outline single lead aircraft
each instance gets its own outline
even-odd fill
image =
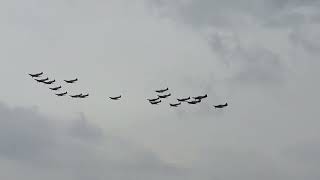
[[[117,100],[121,98],[121,94],[120,96],[114,97],[108,97],[113,100]]]
[[[226,104],[216,105],[213,107],[217,108],[223,108],[229,105],[227,104],[229,103],[224,103]]]

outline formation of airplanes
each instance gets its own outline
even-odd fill
[[[41,76],[45,73],[41,72],[40,73],[30,74],[29,75],[36,81],[40,83],[42,83],[48,85],[54,84],[56,81],[55,79],[51,80],[49,80],[49,77],[43,78],[41,80]],[[56,92],[58,93],[55,93],[55,95],[60,97],[65,96],[69,93],[66,91],[61,92],[57,92],[63,87],[60,85],[59,86],[51,87],[48,88],[51,90]],[[70,95],[70,97],[75,98],[85,98],[89,96],[89,94],[81,94],[83,93],[75,95]],[[79,80],[77,78],[75,79],[67,80],[63,80],[67,83],[72,84],[70,83],[74,83]]]
[[[181,105],[183,103],[193,104],[197,104],[201,102],[203,98],[204,99],[208,97],[208,95],[206,94],[204,95],[196,96],[191,98],[190,96],[188,97],[181,98],[177,98],[177,103],[170,103],[168,104],[172,107],[177,107]],[[157,98],[153,98],[147,99],[151,105],[157,105],[162,102],[161,99],[165,99],[170,96],[171,96],[171,93],[166,94],[162,94],[170,89],[169,88],[164,88],[166,89],[155,90],[156,93],[158,93],[157,96]],[[218,108],[223,108],[229,105],[227,103],[223,105],[216,105],[213,107]]]
[[[175,103],[169,103],[170,107],[177,107],[181,105],[183,103],[194,105],[203,102],[201,101],[209,96],[206,93],[205,95],[201,95],[190,98],[192,97],[188,96],[190,97],[179,98],[175,99],[178,101]],[[169,90],[168,86],[167,88],[156,90],[154,91],[159,94],[157,94],[156,98],[153,98],[147,99],[151,105],[157,105],[163,102],[162,100],[166,99],[171,96],[170,92],[166,94],[164,93],[169,91]],[[49,81],[49,77],[43,78],[41,80],[41,76],[45,73],[41,72],[40,73],[30,74],[29,74],[35,81],[48,85],[54,84],[57,81],[54,79]],[[62,89],[61,85],[53,87],[49,87],[49,89],[56,92],[55,95],[60,97],[65,96],[68,94],[68,91],[57,92],[58,91]],[[89,93],[85,94],[79,93],[81,94],[77,94],[69,95],[72,98],[87,98],[89,95]],[[224,108],[228,106],[228,102],[224,104],[214,105],[215,110],[216,109],[220,109]],[[72,84],[78,81],[78,77],[74,79],[68,80],[64,80],[64,82],[68,84]],[[123,97],[120,95],[118,96],[109,97],[110,100],[119,100]]]

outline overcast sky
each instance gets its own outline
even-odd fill
[[[318,180],[320,176],[319,168],[320,164],[319,101],[320,84],[318,78],[320,74],[320,2],[316,0],[108,0],[54,0],[0,0],[0,79],[1,83],[0,104],[0,178],[8,180],[37,180],[138,179],[172,179],[265,180]],[[36,82],[26,73],[42,72],[48,77],[57,81],[54,85],[63,85],[62,91],[72,93],[90,93],[89,98],[81,100],[55,96],[47,86]],[[168,103],[174,103],[176,98],[208,94],[208,98],[198,105],[193,106],[184,104],[177,108],[170,108]],[[145,99],[156,97],[154,90],[168,87],[173,95],[158,106],[151,106]],[[216,111],[212,106],[226,102],[230,105],[225,109]],[[77,83],[70,85],[64,84],[63,79],[79,78]],[[116,102],[108,100],[108,96],[116,96],[121,94],[123,98]]]

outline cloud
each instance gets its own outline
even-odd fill
[[[25,108],[11,108],[1,103],[0,108],[1,119],[0,126],[1,143],[0,144],[0,163],[3,167],[7,161],[11,162],[13,167],[20,168],[29,173],[36,179],[43,177],[51,179],[58,176],[62,179],[81,179],[92,178],[99,179],[103,178],[118,179],[134,177],[144,179],[149,178],[160,179],[165,176],[169,179],[173,177],[178,176],[181,170],[160,160],[154,153],[134,145],[120,138],[105,135],[101,128],[97,127],[82,116],[80,119],[71,120],[71,122],[52,119],[39,114],[36,110]],[[7,178],[13,177],[20,172],[14,171]]]
[[[173,1],[161,0],[152,0],[147,1],[153,12],[163,18],[170,18],[181,24],[196,31],[204,37],[212,48],[212,50],[219,58],[216,60],[228,64],[226,73],[230,79],[230,83],[237,83],[245,85],[254,84],[261,86],[269,85],[275,82],[277,86],[285,83],[287,77],[290,73],[290,69],[289,65],[292,61],[287,53],[294,53],[295,50],[290,49],[293,45],[298,49],[302,48],[310,52],[314,53],[318,52],[319,46],[317,40],[317,36],[319,13],[320,6],[318,2],[313,0],[303,1],[271,0],[249,0],[241,1],[229,0],[225,1],[205,0],[201,1],[187,0],[177,0]]]
[[[319,6],[316,1],[258,0],[232,1],[152,0],[68,1],[64,0],[48,1],[35,0],[23,2],[11,0],[0,2],[3,23],[0,29],[1,42],[0,67],[1,93],[0,98],[5,104],[0,107],[0,141],[0,163],[1,175],[7,179],[95,179],[243,179],[320,179],[315,171],[317,164],[311,160],[317,150],[319,134],[318,108],[320,86],[316,78],[319,74],[318,43]],[[55,79],[70,93],[90,92],[90,97],[79,101],[67,98],[57,98],[48,87],[35,82],[26,73],[44,71],[45,75]],[[201,105],[191,106],[184,104],[175,110],[167,104],[175,102],[177,97],[195,96],[208,93],[208,97]],[[158,106],[150,106],[145,98],[156,97],[154,89],[169,87],[172,96]],[[115,102],[108,101],[107,96],[123,94],[123,100]],[[220,110],[214,109],[212,105],[229,102],[230,107]],[[76,84],[68,85],[61,80],[76,77],[80,79]],[[38,108],[24,108],[32,106]]]

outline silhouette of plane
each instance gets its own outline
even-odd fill
[[[57,86],[59,87],[49,88],[50,89],[55,91],[61,88],[61,86]]]
[[[44,78],[46,79],[35,79],[36,81],[42,83],[50,79],[48,78]]]
[[[152,101],[156,101],[160,99],[160,97],[156,97],[158,98],[151,99],[147,99],[147,100]]]
[[[223,108],[229,105],[227,104],[229,103],[224,103],[226,104],[216,105],[213,107],[217,108]]]
[[[201,99],[199,99],[192,101],[188,101],[189,104],[196,104],[201,102]]]
[[[174,104],[170,104],[171,107],[176,107],[182,104],[181,103],[181,102]]]
[[[42,75],[43,73],[42,71],[41,73],[32,74],[28,74],[33,78],[38,77]]]
[[[70,80],[63,80],[67,83],[73,83],[77,81],[78,81],[77,77],[76,79]]]
[[[169,90],[168,88],[165,89],[157,90],[154,92],[161,93],[162,93]]]
[[[114,97],[108,97],[113,100],[117,100],[121,98],[121,94],[120,96]]]
[[[80,98],[85,98],[89,96],[89,93],[84,95],[81,94]]]
[[[47,84],[51,84],[55,82],[55,80],[50,80],[52,81],[44,81],[43,83]]]
[[[58,96],[63,96],[67,94],[67,92],[62,93],[56,94]]]
[[[162,101],[160,100],[158,101],[151,101],[149,102],[153,105],[156,105],[160,103]]]
[[[190,97],[186,98],[176,99],[180,102],[184,102],[191,99],[190,98]]]
[[[79,98],[83,95],[82,94],[78,94],[76,95],[70,95],[70,97],[75,98]]]
[[[159,98],[166,98],[172,95],[170,93],[166,95],[158,95]]]
[[[206,98],[207,98],[207,94],[203,96],[192,97],[195,99],[201,99],[199,100]]]

